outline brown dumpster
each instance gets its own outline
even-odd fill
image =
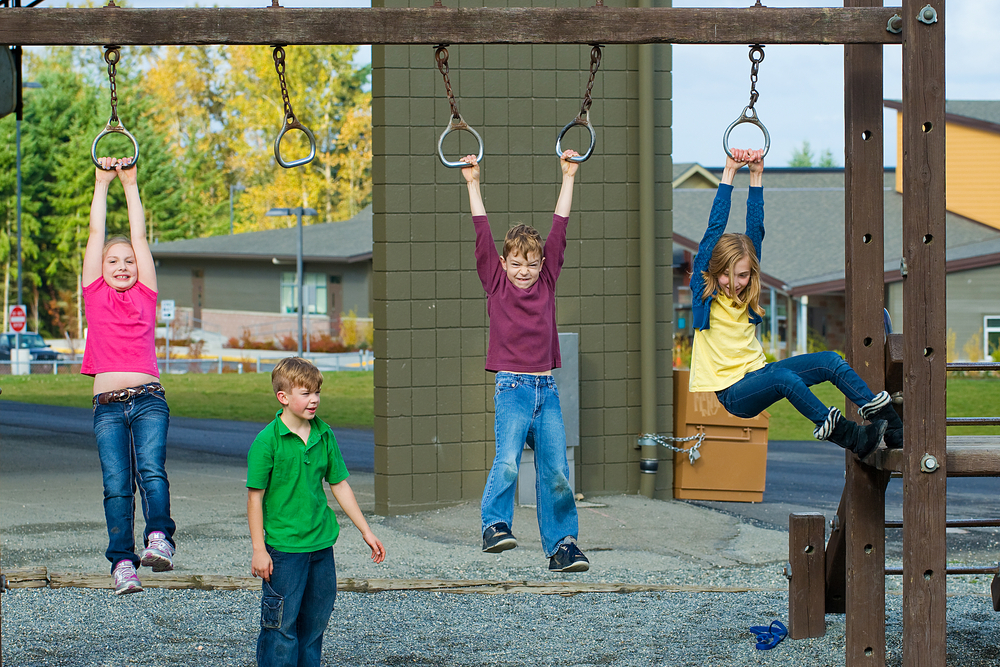
[[[767,432],[770,414],[766,411],[752,419],[743,419],[729,415],[712,392],[688,392],[689,371],[674,369],[674,437],[686,437],[704,433],[705,438],[699,450],[701,455],[692,465],[687,454],[674,453],[674,497],[680,499],[756,502],[762,502],[765,483],[767,448]],[[694,443],[682,443],[686,448]]]

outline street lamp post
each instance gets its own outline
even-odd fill
[[[17,304],[22,305],[22,230],[21,217],[22,205],[21,148],[21,134],[22,106],[20,99],[16,111],[16,216],[17,238]],[[41,88],[41,84],[34,82],[22,82],[21,88]]]
[[[238,184],[229,185],[230,221],[230,235],[234,234],[234,220],[233,197],[234,190],[239,191],[245,191],[245,186]]]
[[[303,237],[302,216],[317,216],[318,212],[314,209],[310,208],[296,207],[298,208],[272,208],[265,215],[270,216],[284,216],[295,215],[297,219],[297,227],[298,231],[297,238],[296,271],[297,312],[298,316],[297,355],[302,357],[303,314],[303,262],[302,258],[303,248]]]

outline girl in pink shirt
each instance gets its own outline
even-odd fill
[[[169,414],[155,356],[155,336],[157,285],[154,262],[146,238],[144,213],[137,184],[137,169],[129,159],[100,158],[91,210],[89,236],[82,267],[83,291],[88,330],[81,373],[93,376],[94,428],[103,475],[105,512],[110,543],[105,555],[111,563],[116,595],[143,590],[135,569],[143,564],[158,572],[172,569],[174,523],[170,516],[169,485],[165,469],[166,442]],[[119,235],[105,240],[107,196],[110,185],[117,178],[122,182],[126,198],[131,239]],[[136,486],[140,493],[145,523],[142,557],[136,555],[134,531]]]

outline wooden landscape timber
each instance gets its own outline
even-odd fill
[[[758,592],[783,592],[785,588],[744,586],[734,587],[579,582],[409,579],[374,578],[370,579],[340,578],[336,584],[339,592],[373,593],[391,591],[410,591],[497,594],[526,593],[550,595],[572,595],[580,593],[624,593],[663,592],[689,593],[702,592],[727,593]],[[9,580],[11,589],[58,588],[111,589],[112,585],[106,574],[49,572],[45,566],[10,568],[5,573]],[[196,575],[172,573],[161,573],[144,577],[143,587],[148,589],[241,590],[259,590],[262,585],[259,578],[218,575]]]
[[[602,7],[583,8],[272,8],[221,8],[135,9],[115,7],[81,8],[0,8],[0,44],[25,46],[180,45],[369,44],[373,45],[466,44],[737,44],[901,44],[901,35],[888,32],[886,26],[895,8],[755,8],[733,9],[659,8],[616,8]]]

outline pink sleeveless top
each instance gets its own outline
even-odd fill
[[[160,377],[155,352],[155,334],[157,293],[139,282],[125,292],[119,292],[111,287],[101,277],[83,289],[84,304],[88,327],[87,337],[81,373],[90,376],[105,372],[131,372],[144,373]]]

